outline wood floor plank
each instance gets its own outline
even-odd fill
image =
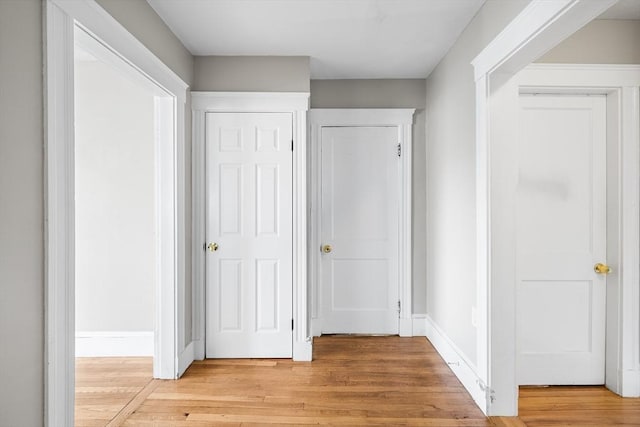
[[[272,425],[329,425],[480,426],[511,427],[640,425],[640,399],[621,399],[603,387],[570,387],[522,388],[520,392],[520,416],[486,418],[429,342],[423,338],[324,336],[314,341],[314,362],[302,363],[289,360],[221,359],[195,362],[179,381],[151,381],[151,359],[85,360],[77,365],[76,425],[90,427],[107,425],[176,427]]]
[[[142,421],[148,415],[164,412],[168,417],[188,414],[186,422],[207,421],[213,423],[269,424],[412,425],[490,425],[425,338],[373,337],[328,337],[316,340],[313,363],[300,363],[284,360],[238,362],[227,360],[196,362],[187,372],[183,380],[159,387],[127,422]]]
[[[152,379],[117,415],[108,423],[106,427],[118,427],[122,425],[131,414],[135,412],[153,391],[161,384],[162,380]]]
[[[76,427],[92,427],[99,426],[104,427],[152,380],[152,358],[144,357],[122,358],[86,358],[76,358],[75,421]]]
[[[611,426],[640,425],[640,398],[621,398],[602,386],[556,386],[554,387],[524,387],[520,389],[519,410],[519,418],[529,427],[555,426]]]
[[[526,424],[518,417],[489,417],[489,420],[492,426],[497,427],[526,427]]]

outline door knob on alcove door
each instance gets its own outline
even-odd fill
[[[218,250],[218,244],[216,243],[209,243],[207,247],[209,251],[214,252]]]
[[[611,269],[608,265],[601,263],[597,263],[594,267],[594,271],[599,274],[603,274],[605,275],[611,273],[612,270]]]

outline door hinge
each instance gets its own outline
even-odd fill
[[[291,319],[291,329],[293,332],[294,328],[294,319]]]
[[[397,307],[398,313],[401,313],[401,302],[402,301],[398,300]]]
[[[291,140],[291,151],[294,151],[294,142],[295,141]]]
[[[398,143],[397,148],[397,153],[398,157],[401,157],[401,153],[402,149],[401,150],[401,145],[402,144]]]

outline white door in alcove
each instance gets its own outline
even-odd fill
[[[207,232],[206,287],[206,358],[292,358],[292,115],[288,113],[206,113],[206,224]]]
[[[399,182],[400,160],[398,153],[398,127],[321,127],[321,247],[314,250],[321,250],[321,281],[322,333],[398,334],[398,291],[400,188]]]
[[[518,351],[517,368],[518,384],[525,385],[603,384],[605,371],[605,315],[606,275],[595,273],[594,264],[606,262],[606,98],[602,96],[546,95],[520,95],[519,174],[516,211],[517,221],[517,347]]]

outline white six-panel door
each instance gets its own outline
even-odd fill
[[[603,384],[605,369],[605,310],[606,276],[595,272],[593,265],[606,262],[606,98],[602,96],[522,95],[520,99],[519,176],[517,196],[517,240],[515,249],[517,253],[517,375],[519,384]]]
[[[207,249],[206,272],[206,357],[213,358],[229,357],[238,358],[249,357],[292,358],[292,118],[290,113],[206,113],[206,207]]]
[[[397,152],[398,136],[398,127],[323,127],[321,133],[321,247],[314,250],[322,250],[321,263],[322,333],[398,334],[398,275],[400,195],[399,176],[400,159]]]

